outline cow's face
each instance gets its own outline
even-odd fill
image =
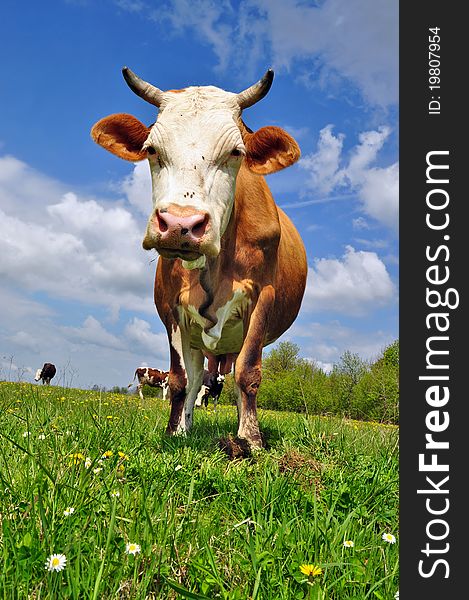
[[[265,95],[270,87],[273,73],[268,71],[261,81],[238,95],[215,87],[191,87],[181,90],[164,92],[142,81],[129,70],[124,70],[124,76],[131,89],[160,109],[156,123],[148,128],[130,115],[118,114],[102,119],[92,129],[93,140],[122,158],[133,161],[148,159],[151,171],[153,206],[143,242],[144,249],[155,249],[166,258],[182,258],[188,268],[200,267],[205,263],[205,256],[217,256],[220,251],[221,239],[230,219],[234,200],[236,179],[243,159],[250,169],[259,174],[274,172],[296,162],[300,153],[296,142],[279,127],[266,127],[253,134],[245,127],[241,119],[242,109],[252,105]]]
[[[38,368],[40,369],[37,369],[35,376],[35,381],[39,381],[41,377],[42,368]]]
[[[246,152],[240,129],[236,123],[241,113],[235,95],[215,88],[190,88],[179,93],[167,93],[170,98],[161,112],[144,145],[144,149],[148,152],[152,181],[153,209],[142,245],[146,249],[154,248],[167,259],[179,257],[189,261],[197,260],[201,255],[218,256],[222,236],[228,224],[233,204],[236,178],[242,159]]]

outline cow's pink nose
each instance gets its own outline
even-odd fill
[[[188,239],[199,240],[204,234],[206,230],[209,218],[207,214],[201,213],[197,213],[186,216],[178,216],[168,212],[157,212],[157,219],[159,231],[164,237],[175,233],[181,236],[187,236]]]

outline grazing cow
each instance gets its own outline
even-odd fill
[[[211,373],[207,370],[204,369],[203,382],[195,401],[195,406],[200,407],[203,403],[206,408],[210,397],[214,398],[214,408],[216,408],[217,402],[222,392],[225,376],[218,373]]]
[[[169,382],[171,405],[167,434],[185,434],[192,426],[194,404],[203,380],[205,352],[209,371],[228,374],[233,366],[238,395],[238,434],[252,450],[263,446],[257,415],[256,394],[261,381],[261,360],[263,347],[275,341],[289,328],[297,316],[305,290],[307,271],[306,253],[299,234],[288,217],[275,203],[263,176],[289,166],[299,159],[300,150],[295,140],[280,127],[267,126],[254,132],[242,121],[242,111],[255,104],[269,92],[274,73],[269,69],[261,80],[240,93],[233,93],[211,86],[164,91],[144,81],[125,66],[122,73],[132,91],[160,109],[156,122],[148,127],[129,114],[114,114],[102,119],[90,130],[93,140],[115,155],[133,162],[148,159],[151,173],[153,205],[142,244],[144,249],[156,249],[160,255],[156,271],[154,294],[157,311],[167,331],[170,353]]]
[[[152,387],[160,387],[163,391],[163,400],[166,399],[168,387],[168,380],[169,372],[164,372],[159,370],[146,367],[136,368],[133,381],[134,381],[137,376],[138,382],[137,390],[141,399],[144,400],[142,389],[145,385]],[[133,382],[131,382],[128,386],[129,387],[133,386]]]
[[[35,381],[42,380],[42,384],[46,384],[49,385],[51,380],[56,374],[56,368],[54,364],[50,363],[44,363],[43,367],[38,369],[35,376]]]

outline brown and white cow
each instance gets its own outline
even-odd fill
[[[93,125],[91,135],[98,144],[120,157],[132,161],[148,160],[151,172],[153,205],[143,242],[144,249],[156,249],[160,255],[156,272],[154,295],[157,310],[167,332],[170,349],[170,370],[169,381],[171,408],[167,432],[171,434],[186,433],[192,426],[194,403],[202,383],[205,353],[209,359],[208,370],[228,374],[233,366],[238,395],[238,437],[244,438],[253,449],[263,445],[257,417],[256,396],[261,380],[262,347],[273,342],[289,328],[297,316],[305,289],[307,270],[305,249],[299,234],[287,216],[275,203],[263,176],[287,167],[299,159],[300,151],[294,139],[279,127],[264,127],[253,133],[241,118],[243,111],[267,95],[274,77],[270,69],[259,82],[240,93],[232,93],[212,86],[163,91],[139,78],[127,67],[122,73],[132,91],[160,109],[156,122],[148,127],[131,115],[114,113]]]
[[[169,372],[166,372],[146,367],[141,367],[136,369],[133,380],[134,382],[136,377],[138,381],[137,390],[139,395],[142,400],[144,399],[142,390],[145,385],[152,387],[160,387],[163,391],[163,400],[166,400],[168,388],[168,380]],[[133,386],[133,382],[131,382],[128,386],[129,387]]]
[[[56,368],[54,364],[50,363],[44,363],[42,368],[37,369],[35,376],[35,381],[42,380],[42,384],[49,385],[51,380],[56,374]]]

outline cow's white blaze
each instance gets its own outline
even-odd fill
[[[40,369],[37,369],[35,376],[35,381],[39,381],[41,375],[42,369],[43,368],[38,368]]]
[[[156,218],[157,211],[163,213],[173,207],[205,213],[209,218],[207,229],[200,243],[200,254],[215,256],[220,252],[220,240],[228,224],[233,204],[236,178],[245,150],[240,130],[237,124],[241,111],[234,94],[208,85],[208,87],[191,87],[177,93],[167,92],[156,123],[152,127],[144,147],[153,149],[156,153],[149,156],[152,184],[153,211],[148,223],[143,246],[159,248],[158,224]]]

